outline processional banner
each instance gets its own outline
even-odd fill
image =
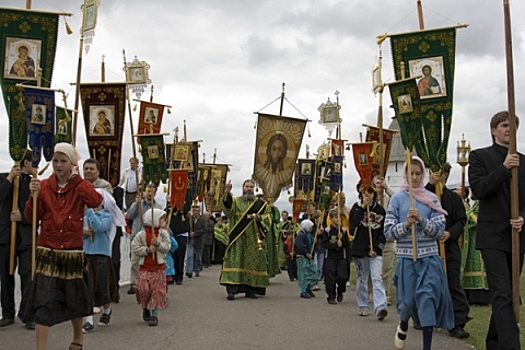
[[[32,152],[32,166],[38,168],[41,159],[42,153],[48,163],[52,159],[54,151],[55,112],[55,91],[40,89],[24,88],[25,100],[26,117],[28,128],[28,132],[29,146]]]
[[[372,126],[367,126],[367,132],[365,142],[376,142],[376,148],[374,151],[375,156],[373,161],[372,168],[372,177],[379,175],[385,178],[389,160],[393,137],[397,130],[383,129],[382,148],[380,143],[379,128]],[[383,167],[383,171],[380,175],[380,165],[381,157],[382,156]]]
[[[140,108],[138,128],[137,134],[160,133],[165,105],[153,103],[152,102],[140,101]]]
[[[314,201],[315,190],[315,185],[316,163],[315,159],[298,159],[297,168],[295,172],[294,181],[294,198],[301,198],[305,199],[304,207],[306,207],[307,202]]]
[[[373,173],[374,152],[375,144],[374,142],[367,142],[363,143],[353,143],[352,146],[353,156],[355,167],[360,176],[361,181],[363,189],[368,189],[371,185],[373,177],[372,173]]]
[[[153,183],[157,188],[160,184],[160,182],[166,183],[167,177],[167,173],[165,165],[166,162],[165,157],[164,134],[139,134],[140,138],[141,152],[143,160],[143,180],[146,185]]]
[[[300,149],[306,124],[306,120],[278,116],[258,113],[258,117],[254,163],[253,179],[263,191],[263,195],[267,201],[272,202],[276,201],[279,197],[281,190],[285,190],[291,188],[297,159]]]
[[[126,98],[126,83],[91,83],[89,84],[81,84],[80,91],[86,134],[90,156],[100,162],[100,176],[110,182],[113,187],[117,186],[119,182],[120,167],[122,152],[121,154],[124,126]],[[164,154],[164,146],[161,153]]]
[[[226,184],[226,180],[229,169],[229,166],[226,164],[208,164],[211,168],[210,176],[209,181],[209,188],[205,194],[204,198],[205,200],[206,209],[211,212],[222,212],[221,199],[224,193],[224,188]]]
[[[27,148],[27,127],[23,91],[15,84],[37,85],[37,70],[42,69],[41,87],[50,87],[52,76],[57,42],[58,26],[58,13],[46,13],[29,10],[0,8],[0,65],[2,69],[0,76],[0,83],[9,121],[9,151],[11,158],[15,161],[22,161]]]
[[[188,182],[188,170],[170,170],[170,207],[179,210],[183,209],[185,201]]]
[[[424,160],[426,165],[434,171],[441,169],[446,160],[452,118],[456,35],[456,28],[447,28],[443,29],[427,30],[401,34],[391,35],[391,46],[396,80],[402,80],[401,68],[404,63],[406,77],[419,77],[417,83],[418,92],[421,99],[421,117],[426,149],[426,153],[421,153],[417,150],[420,157]]]
[[[72,120],[73,110],[72,110],[57,106],[56,109],[56,115],[55,113],[56,120],[55,139],[55,143],[65,142],[72,144]]]

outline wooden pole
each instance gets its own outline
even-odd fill
[[[77,68],[76,85],[75,97],[72,130],[72,145],[75,146],[76,142],[77,135],[78,115],[80,99],[80,89],[81,77],[83,54],[83,46],[84,40],[83,29],[81,26],[80,33],[78,60]],[[84,0],[83,5],[83,19],[82,23],[84,23],[84,19],[86,15],[86,0]]]
[[[406,161],[407,167],[406,176],[408,184],[409,190],[409,194],[410,208],[414,207],[414,200],[412,184],[411,169],[412,162],[412,158],[410,150],[407,147],[406,152]],[[413,259],[414,262],[417,261],[417,240],[415,224],[414,222],[411,226],[412,239]]]
[[[279,116],[282,116],[284,102],[285,94],[285,84],[283,81],[282,86],[281,98],[280,109]]]
[[[419,23],[420,29],[425,29],[423,15],[421,0],[417,0],[417,5],[418,13]]]
[[[36,267],[36,252],[37,232],[37,228],[38,224],[37,219],[38,192],[32,192],[33,199],[33,203],[32,222],[32,244],[31,267],[31,280],[33,280],[35,275]],[[38,175],[37,171],[35,168],[33,171],[33,178],[37,179]]]
[[[11,221],[10,249],[9,272],[10,275],[14,275],[15,267],[16,247],[17,221]],[[13,195],[12,208],[12,212],[19,210],[18,208],[19,200],[20,176],[17,175],[13,180]],[[20,167],[20,163],[15,163],[14,167]]]
[[[503,0],[504,10],[505,40],[507,73],[507,89],[508,107],[510,130],[510,135],[509,154],[517,154],[516,135],[515,95],[514,86],[513,59],[512,38],[509,0]],[[520,321],[520,313],[519,309],[520,305],[519,285],[520,277],[520,232],[513,228],[512,231],[512,279],[513,307],[518,325]],[[518,174],[518,167],[511,168],[511,219],[518,219],[519,215],[519,210],[518,193],[519,189]]]

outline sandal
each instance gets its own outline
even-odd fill
[[[83,345],[78,343],[72,342],[69,347],[69,350],[82,350],[83,346]]]
[[[403,331],[400,327],[399,325],[398,325],[394,340],[395,342],[395,347],[400,350],[404,349],[405,344],[406,340],[407,331]],[[405,339],[401,339],[400,340],[399,335],[405,335]]]

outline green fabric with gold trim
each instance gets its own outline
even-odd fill
[[[272,222],[268,233],[266,239],[267,248],[268,256],[268,271],[270,278],[276,275],[281,273],[279,262],[279,240],[280,234],[279,229],[280,211],[275,205],[269,205],[266,212],[270,217]]]
[[[464,233],[464,243],[462,253],[461,276],[461,282],[463,289],[483,289],[488,290],[488,283],[484,263],[480,251],[475,249],[476,241],[476,237],[477,221],[479,209],[479,202],[475,201],[473,205],[467,210],[467,224]]]
[[[401,80],[401,63],[405,63],[405,77],[412,77],[423,74],[422,78],[418,80],[418,90],[421,97],[421,116],[426,147],[425,153],[418,153],[428,167],[435,171],[440,170],[446,161],[452,118],[456,31],[455,27],[445,29],[425,30],[401,34],[391,35],[391,46],[396,80]]]
[[[167,177],[167,173],[165,165],[165,151],[163,135],[162,134],[146,135],[142,134],[140,137],[141,151],[143,159],[143,180],[145,184],[153,183],[157,187],[161,182],[166,183]]]
[[[228,246],[224,257],[220,279],[220,284],[225,285],[243,285],[265,289],[269,284],[268,265],[268,259],[266,246],[267,242],[264,239],[261,246],[258,242],[258,236],[256,223],[252,221],[248,225]],[[253,202],[245,201],[240,197],[232,198],[230,194],[225,194],[222,199],[222,203],[223,211],[229,219],[230,228],[234,229],[235,225],[243,218]],[[271,216],[263,209],[260,215],[261,223],[268,229],[271,225]]]
[[[9,117],[9,151],[11,158],[15,161],[21,161],[27,149],[27,129],[24,105],[24,96],[22,90],[15,85],[19,83],[36,86],[36,74],[38,67],[42,69],[41,87],[50,87],[55,57],[58,29],[58,14],[40,12],[29,10],[20,10],[1,8],[0,13],[0,50],[0,65],[2,69],[0,76],[0,82],[7,113]]]
[[[56,114],[55,118],[56,120],[55,139],[55,143],[62,143],[60,142],[72,143],[72,116],[73,111],[62,107],[56,107]]]
[[[229,223],[224,223],[220,226],[217,224],[215,224],[214,229],[214,236],[217,240],[225,245],[228,245],[229,241]]]

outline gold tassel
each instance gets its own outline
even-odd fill
[[[169,107],[167,110],[168,115],[169,114],[171,114],[171,110]]]
[[[65,23],[66,29],[67,34],[70,35],[73,33],[73,32],[66,19],[65,18],[64,16]]]
[[[133,109],[134,113],[137,109],[137,105],[134,105]]]
[[[167,187],[168,186],[164,185],[164,193],[167,193],[168,192]]]

